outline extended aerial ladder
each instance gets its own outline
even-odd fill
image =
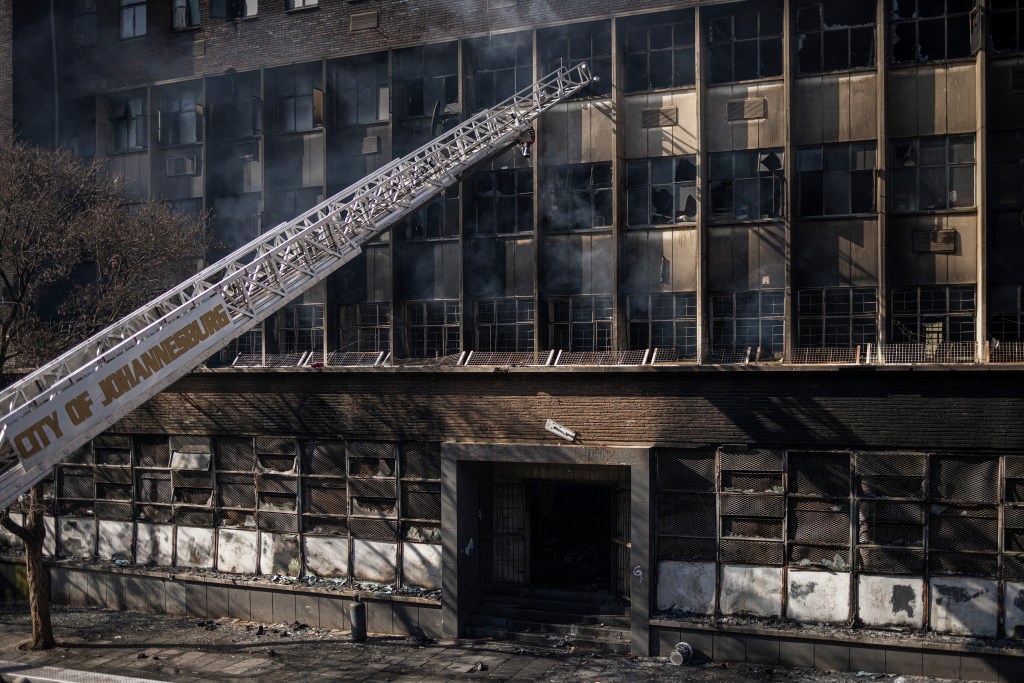
[[[362,247],[460,179],[469,170],[514,145],[532,142],[531,124],[544,111],[581,90],[594,79],[584,63],[570,69],[561,68],[499,104],[476,115],[404,157],[396,160],[294,219],[276,227],[0,392],[0,511],[6,508],[68,455],[199,365],[202,361],[260,323],[360,253]]]

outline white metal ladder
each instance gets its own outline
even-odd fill
[[[593,78],[584,63],[570,69],[561,68],[499,104],[480,113],[404,157],[394,161],[293,220],[276,227],[66,353],[0,392],[0,510],[5,508],[69,454],[200,364],[207,358],[359,254],[363,246],[461,178],[470,169],[513,145],[541,113],[584,88]]]

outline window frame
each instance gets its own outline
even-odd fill
[[[474,299],[474,348],[480,352],[510,353],[515,352],[532,352],[534,348],[536,314],[533,296],[514,296],[510,297],[493,297]],[[515,309],[511,320],[508,316],[508,308]],[[492,308],[490,315],[481,310],[488,306]],[[504,319],[499,308],[506,306]],[[507,344],[511,332],[513,344]]]
[[[182,31],[200,27],[201,23],[200,0],[172,0],[171,6],[172,18],[172,29],[176,31]]]
[[[120,154],[144,151],[148,148],[148,120],[146,110],[146,96],[140,95],[112,102],[110,112],[111,140],[111,154]],[[139,109],[136,113],[132,111],[132,102],[137,102]],[[124,113],[120,115],[114,115],[119,108]],[[124,141],[123,146],[118,143],[122,136]],[[130,144],[133,139],[136,144]]]
[[[456,354],[461,351],[461,305],[459,299],[437,299],[435,300],[410,300],[405,302],[405,319],[406,347],[411,358],[426,358]],[[437,318],[438,310],[442,316]],[[437,310],[428,310],[432,307]],[[440,347],[435,343],[439,341]]]
[[[964,0],[900,0],[905,4],[890,12],[889,36],[892,44],[891,61],[892,65],[929,63],[973,59],[971,28],[972,15],[978,10],[975,0],[966,0],[972,4],[971,9],[949,11],[950,3],[963,2]],[[943,21],[943,48],[941,57],[932,57],[923,53],[921,33],[922,23]],[[965,20],[967,32],[965,37],[966,53],[949,56],[951,51],[950,32],[950,23]],[[900,57],[899,43],[904,39],[898,34],[902,30],[906,31],[912,29],[914,37],[912,57]],[[932,3],[945,2],[942,12],[922,17],[919,7],[921,2]],[[902,15],[910,6],[910,16]]]
[[[977,207],[976,171],[977,159],[976,140],[974,134],[898,138],[890,140],[890,208],[893,213],[904,214],[943,211],[974,211]],[[933,204],[922,208],[923,188],[929,179],[934,181],[938,169],[945,169],[942,174],[944,185],[941,195],[944,199],[943,205]],[[970,140],[971,162],[953,160],[953,143]],[[970,179],[970,204],[965,203],[954,184],[954,174]],[[944,163],[921,163],[925,154],[935,151],[934,142],[943,141]],[[897,203],[904,194],[899,188],[904,184],[908,187],[911,177],[913,184],[913,195],[906,194],[916,200],[912,206],[909,201],[905,206]],[[926,143],[932,148],[922,153],[922,143]],[[934,189],[932,184],[933,196],[940,196]],[[953,198],[954,191],[958,195]]]
[[[833,287],[801,289],[797,290],[797,347],[816,349],[841,348],[854,348],[859,345],[878,343],[879,323],[878,292],[876,287]],[[846,322],[846,342],[829,343],[830,339],[836,340],[842,321]],[[848,297],[843,310],[838,310],[842,303],[836,300],[836,294],[845,293]],[[871,332],[867,330],[866,323],[871,325]],[[862,297],[858,305],[858,294]],[[865,296],[870,294],[870,300]],[[858,320],[861,326],[857,328]]]
[[[549,73],[560,67],[571,69],[582,63],[586,63],[590,71],[597,79],[574,95],[571,100],[583,99],[604,98],[611,96],[612,53],[611,26],[608,20],[595,22],[571,24],[540,30],[538,38],[540,49],[539,60],[545,74]]]
[[[698,155],[678,155],[680,156],[658,157],[626,160],[625,211],[626,228],[633,229],[687,225],[696,225],[699,217],[699,206],[696,183],[698,174]],[[655,212],[655,192],[669,191],[672,208],[668,214]],[[633,222],[634,218],[639,216],[639,208],[635,204],[640,201],[641,188],[647,188],[645,195],[647,220],[643,222]],[[665,177],[657,167],[671,165],[671,182],[653,182],[654,176],[659,175]],[[647,166],[642,174],[646,182],[637,182],[641,173],[640,168],[641,163]],[[692,173],[680,180],[680,174],[687,171],[687,162]],[[656,216],[662,216],[669,219],[662,222],[655,222],[651,220]],[[692,205],[692,214],[685,210]],[[688,199],[681,201],[684,194]],[[681,211],[679,203],[684,204]]]
[[[277,331],[280,342],[281,353],[297,353],[323,351],[325,342],[324,336],[325,314],[325,305],[321,303],[297,303],[293,302],[282,309],[278,322],[278,327]],[[302,312],[312,312],[312,316],[308,320],[302,317]]]
[[[872,214],[876,213],[876,196],[875,177],[877,166],[877,141],[870,140],[801,146],[797,148],[797,215],[801,218],[826,218]],[[830,193],[826,193],[830,179],[837,179],[843,175],[847,176],[845,184],[848,211],[836,210],[830,212],[827,203]],[[853,206],[858,181],[866,184],[869,191],[870,207]],[[818,194],[821,198],[821,212],[810,212],[805,204],[813,187],[820,188]],[[834,161],[838,155],[834,154],[843,147],[847,148],[847,164],[845,169],[827,168],[830,159]],[[862,163],[860,168],[855,168],[859,155],[870,156],[870,166]],[[818,168],[805,168],[805,163],[814,166],[813,157],[816,151],[818,158]]]
[[[547,298],[549,343],[552,348],[567,351],[597,352],[610,351],[613,343],[612,332],[614,315],[611,295],[580,294],[567,296],[552,296]]]
[[[690,87],[696,84],[696,33],[695,14],[691,8],[682,16],[651,15],[641,17],[618,29],[624,33],[622,41],[623,65],[623,92],[627,94]],[[653,82],[654,75],[663,71],[652,64],[655,54],[668,53],[668,69],[664,72],[669,74],[667,81]],[[668,31],[668,46],[652,47],[651,33]],[[644,32],[643,49],[637,49],[636,37],[640,32]],[[632,78],[640,78],[642,84],[632,82]],[[631,68],[640,69],[636,74],[631,75]],[[689,29],[688,39],[686,33],[687,25]],[[641,70],[644,77],[638,76]]]
[[[695,291],[682,292],[658,292],[627,295],[626,319],[630,349],[641,349],[656,348],[660,350],[672,349],[679,353],[679,358],[696,360],[698,331],[697,318],[697,295]],[[668,344],[655,343],[657,338],[666,336],[670,324],[672,341]]]
[[[766,221],[775,221],[785,218],[787,214],[786,198],[785,157],[784,147],[709,153],[708,191],[711,214],[708,218],[713,223]],[[738,212],[736,182],[742,182],[747,185],[756,184],[759,209],[754,217]],[[770,181],[771,212],[765,212],[765,181]],[[748,156],[746,166],[756,175],[738,175],[737,168],[742,172],[743,164],[740,154]],[[728,156],[730,170],[728,175],[721,175],[716,169]],[[723,205],[727,193],[731,209],[727,214],[718,209]],[[746,192],[740,195],[752,199],[751,187],[747,187]],[[767,166],[762,167],[766,162],[779,167],[774,170]]]
[[[962,342],[974,342],[977,325],[976,285],[961,285],[900,286],[892,288],[889,309],[889,329],[892,343],[909,343],[940,344]],[[927,324],[941,324],[942,339],[928,337],[937,328],[927,329]],[[941,300],[945,302],[941,309],[924,310],[927,306]],[[970,308],[963,308],[962,302],[958,307],[956,302],[969,301],[961,295],[969,292]],[[959,331],[954,334],[953,323],[961,325]],[[914,311],[905,308],[912,299]],[[963,326],[968,319],[970,323],[969,329]],[[914,324],[912,330],[908,323]]]
[[[711,292],[709,297],[710,317],[710,342],[712,353],[733,352],[749,349],[764,349],[766,326],[769,333],[771,345],[768,349],[771,359],[781,359],[784,353],[785,339],[785,314],[786,298],[784,289],[766,289],[764,290],[739,290]],[[743,328],[751,330],[751,321],[757,322],[757,344],[750,343],[749,334],[743,337],[748,341],[738,342],[741,321],[746,321]],[[750,301],[737,304],[740,296],[757,300],[757,316],[741,315],[741,304],[748,307],[745,312],[749,312]],[[778,300],[765,302],[766,295],[770,295]],[[758,354],[761,361],[767,358],[762,354]],[[781,305],[782,311],[776,310]]]
[[[499,168],[477,171],[466,181],[468,198],[465,204],[464,228],[468,237],[485,237],[525,235],[534,233],[536,221],[533,208],[534,188],[534,169],[530,166],[515,168]],[[514,185],[514,193],[502,192],[502,187],[509,189],[509,184]],[[489,182],[491,191],[481,192],[481,188]]]
[[[552,232],[562,233],[612,229],[615,219],[612,210],[612,196],[613,192],[612,163],[610,161],[546,166],[542,175],[540,188],[542,200],[541,213],[544,227]],[[591,213],[591,226],[571,220],[569,225],[564,227],[557,220],[555,202],[561,201],[574,208],[569,210],[570,217],[579,215],[584,206],[582,201],[584,194]],[[607,215],[607,222],[595,226],[597,217]],[[582,182],[585,175],[587,179],[585,188]]]
[[[870,23],[850,24],[837,23],[832,25],[825,24],[826,14],[840,4],[868,6],[866,0],[845,0],[841,3],[834,0],[828,2],[813,2],[797,7],[794,29],[797,36],[798,46],[794,61],[797,76],[861,70],[870,70],[876,67],[877,52],[875,37],[876,33],[875,2],[870,2],[871,18]],[[846,34],[845,42],[847,49],[845,63],[826,68],[827,52],[827,37]],[[869,36],[870,52],[866,63],[853,65],[854,57],[854,33]],[[812,46],[816,41],[817,47],[818,68],[804,69],[803,48]],[[801,16],[813,8],[818,8],[817,28],[800,29]]]
[[[148,5],[147,0],[120,0],[120,26],[119,31],[120,39],[124,40],[146,36],[147,31],[147,17]]]
[[[783,77],[783,55],[784,17],[782,8],[765,8],[724,14],[711,18],[708,23],[708,81],[713,85]],[[756,50],[755,73],[737,76],[737,63],[746,61],[751,55],[737,55],[737,49],[748,44],[753,44]],[[754,35],[737,38],[736,19],[748,19],[751,15],[755,16],[757,27]],[[778,29],[777,33],[767,32],[771,27],[763,28],[767,15],[777,14]],[[716,73],[720,57],[728,52],[728,73]],[[716,37],[716,32],[723,28],[728,18],[729,37]],[[769,54],[776,58],[777,70],[772,63],[765,64],[766,58]],[[777,56],[774,49],[770,54],[765,46],[776,42]],[[728,49],[716,50],[716,45],[727,46]],[[722,53],[716,58],[716,52]]]
[[[987,23],[989,27],[988,45],[994,56],[1010,56],[1024,52],[1024,23],[1024,2],[1020,0],[1002,0],[1000,1],[1013,3],[1013,7],[995,6],[991,0],[988,9],[988,18]],[[996,45],[997,28],[1010,27],[1014,27],[1013,37],[1015,46],[1009,48],[999,49]]]
[[[366,303],[346,304],[339,307],[339,330],[341,351],[376,352],[390,352],[390,334],[392,323],[390,302],[364,302]]]

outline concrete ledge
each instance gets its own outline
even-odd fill
[[[747,626],[730,626],[726,628],[665,619],[652,619],[651,624],[651,641],[655,656],[667,656],[678,642],[685,641],[691,645],[698,660],[812,668],[824,671],[865,671],[871,673],[928,676],[995,683],[1015,683],[1021,681],[1024,670],[1024,650],[951,643],[903,642],[868,633],[861,636],[846,634],[819,634],[781,631]]]

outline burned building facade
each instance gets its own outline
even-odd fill
[[[52,479],[51,553],[247,574],[349,578],[443,591],[440,602],[419,605],[417,628],[453,636],[516,630],[488,619],[495,595],[541,588],[606,594],[629,608],[625,638],[635,653],[662,653],[683,634],[712,638],[715,617],[744,616],[920,629],[953,635],[1024,638],[1024,416],[1022,297],[1024,253],[1024,4],[1016,0],[483,1],[317,0],[75,0],[49,18],[44,8],[15,10],[13,121],[16,134],[103,160],[138,193],[209,214],[215,255],[226,253],[558,68],[586,62],[599,80],[540,119],[532,157],[512,150],[466,175],[338,273],[65,462]],[[56,60],[19,44],[19,28],[53,31]],[[38,103],[19,77],[38,73]],[[413,629],[394,606],[389,625]]]

